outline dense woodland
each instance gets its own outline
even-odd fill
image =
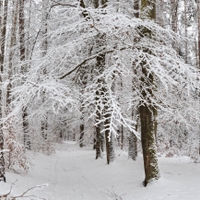
[[[143,153],[145,175],[144,186],[160,177],[157,156],[190,156],[195,162],[199,162],[200,144],[200,106],[199,91],[200,75],[199,71],[200,65],[200,0],[194,0],[75,0],[0,0],[0,38],[1,50],[0,54],[1,76],[1,108],[0,115],[1,119],[0,140],[0,177],[2,181],[6,180],[5,169],[15,170],[20,168],[27,171],[29,166],[26,151],[39,151],[49,155],[54,153],[54,143],[66,140],[78,141],[81,149],[88,145],[94,146],[94,160],[104,158],[107,164],[114,161],[116,149],[127,151],[130,159],[136,160],[138,153]]]

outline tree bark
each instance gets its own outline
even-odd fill
[[[153,74],[148,71],[147,61],[143,61],[143,64],[141,65],[142,71],[141,83],[142,83],[141,87],[141,91],[142,97],[144,100],[141,104],[139,108],[141,125],[141,135],[143,155],[145,174],[145,179],[143,183],[145,187],[149,183],[155,179],[157,180],[159,177],[158,158],[157,160],[156,143],[155,135],[156,125],[154,115],[157,113],[156,108],[151,101],[149,97],[153,95],[153,91],[150,87],[155,84],[153,78]],[[142,16],[151,20],[156,20],[156,13],[155,0],[154,1],[146,0],[142,0],[141,3],[141,10]],[[151,31],[147,29],[143,29],[143,34],[147,37],[151,37]],[[151,53],[146,49],[142,50],[146,53]],[[147,12],[144,15],[143,12]],[[146,90],[143,89],[144,86]],[[149,9],[148,11],[145,9]]]

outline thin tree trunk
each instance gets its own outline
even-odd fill
[[[156,21],[160,26],[164,27],[163,14],[163,10],[164,12],[163,7],[163,0],[157,0],[157,4],[156,15],[157,18]]]
[[[48,42],[47,38],[48,26],[47,28],[48,9],[49,0],[43,0],[42,10],[42,26],[41,30],[42,38],[42,47],[41,45],[42,53],[42,57],[43,57],[47,54]],[[47,136],[48,122],[48,113],[45,113],[45,117],[41,120],[41,133],[44,140],[47,140]],[[45,65],[42,69],[42,74],[45,75],[47,74],[47,69]],[[45,91],[43,91],[43,95],[42,100],[44,104],[45,101]]]
[[[95,146],[96,150],[96,159],[101,158],[102,158],[101,151],[101,141],[102,143],[101,138],[102,140],[101,133],[102,135],[101,130],[101,124],[97,122],[99,122],[101,118],[100,110],[100,106],[97,105],[96,116],[96,134],[95,138],[96,142]],[[96,102],[98,102],[99,101],[100,93],[99,91],[96,91]]]
[[[101,113],[100,115],[99,109],[100,109],[98,105],[98,109],[96,111],[96,121],[97,125],[96,126],[96,138],[95,136],[96,142],[96,146],[95,144],[96,152],[96,159],[101,158],[102,158],[101,151],[101,141],[102,143],[101,138],[102,140],[101,133],[101,125],[97,122],[99,122],[101,118]],[[96,91],[96,101],[98,101],[99,95],[99,91]]]
[[[197,14],[198,17],[198,46],[197,44],[198,48],[198,67],[200,70],[200,0],[197,0],[197,5],[198,13],[197,11],[198,15]]]
[[[188,63],[188,41],[187,36],[188,38],[188,34],[187,25],[188,27],[187,22],[188,24],[187,19],[187,0],[184,0],[184,14],[185,28],[185,39],[186,37],[185,44],[185,62]]]
[[[197,64],[198,62],[197,66],[199,70],[200,68],[200,0],[197,0],[197,9],[198,23],[198,34],[197,49],[198,49],[197,52],[198,56],[197,54]],[[199,135],[198,147],[199,149],[199,156],[200,154],[200,133]],[[198,91],[199,93],[199,99],[200,97],[200,90]],[[200,103],[200,100],[199,101]]]
[[[107,164],[110,164],[110,162],[114,161],[115,155],[114,156],[113,142],[113,138],[112,133],[111,133],[109,128],[110,126],[110,114],[108,113],[107,112],[104,116],[105,120],[104,124],[105,130],[105,134],[106,148],[106,152]]]
[[[129,141],[128,156],[134,160],[136,160],[137,156],[137,139],[136,135],[132,132],[130,132],[129,137]],[[139,12],[140,14],[139,6],[140,8],[139,4],[139,0],[135,0],[134,3],[134,16],[135,18],[139,18]],[[138,106],[136,109],[137,109],[137,110],[134,110],[135,108],[132,108],[132,114],[131,112],[132,117],[132,121],[135,117],[137,120],[136,120],[137,122],[139,117],[138,113]],[[134,64],[134,61],[132,65],[133,67],[133,74],[134,72],[135,62]],[[137,123],[135,127],[135,128],[137,132],[138,125]],[[136,38],[135,43],[137,43],[137,39]],[[134,86],[132,89],[134,93]]]
[[[128,154],[129,158],[130,158],[134,160],[136,160],[138,154],[137,145],[137,139],[136,135],[132,132],[130,132],[129,137],[129,143]],[[135,119],[136,119],[136,121],[135,130],[138,131],[139,116],[139,112],[138,110],[134,111],[133,109],[132,114],[132,120]]]
[[[139,6],[139,0],[134,0],[134,16],[135,18],[139,18],[140,11]]]
[[[15,56],[15,52],[14,48],[16,45],[16,39],[17,27],[18,11],[18,0],[17,0],[13,2],[12,19],[11,37],[10,44],[9,60],[8,71],[8,80],[9,82],[7,87],[7,91],[6,104],[8,109],[11,102],[11,87],[12,89],[11,80],[12,72],[13,68],[13,64]]]
[[[81,148],[85,145],[83,143],[84,137],[84,126],[83,119],[81,119],[80,130],[80,136],[79,141],[79,145]]]
[[[19,33],[20,49],[19,51],[20,55],[21,67],[21,74],[25,74],[27,70],[27,67],[25,63],[26,56],[25,47],[25,23],[24,8],[25,0],[19,0]],[[23,107],[22,112],[22,117],[23,121],[22,126],[23,124],[24,138],[24,144],[26,148],[30,150],[31,149],[31,145],[29,133],[29,129],[28,116],[27,107]],[[24,76],[23,79],[22,81],[24,81]]]
[[[3,13],[3,17],[1,18],[0,19],[0,43],[1,47],[0,60],[1,71],[0,80],[1,84],[3,82],[3,78],[2,76],[4,72],[4,67],[5,49],[6,38],[7,26],[7,14],[8,4],[8,0],[4,0],[4,5],[2,1],[0,3],[0,12]],[[3,151],[4,147],[4,143],[3,126],[2,120],[3,114],[3,97],[2,99],[3,90],[1,86],[0,95],[0,133],[0,181],[2,181],[6,182],[5,171],[5,163]]]
[[[171,10],[171,24],[172,30],[176,33],[177,33],[178,15],[177,16],[178,10],[178,8],[179,0],[171,0],[171,7],[172,5]],[[178,48],[179,48],[177,45],[176,41],[175,40],[172,44],[173,48],[178,52]]]
[[[21,73],[23,74],[25,73],[27,69],[26,70],[26,66],[23,62],[25,61],[25,54],[26,56],[25,51],[25,23],[24,8],[25,0],[19,0],[19,32],[20,48],[20,60],[22,61],[21,68]]]
[[[121,134],[121,138],[120,136],[121,141],[120,142],[120,147],[122,151],[124,147],[124,128],[122,124],[121,126],[121,132],[120,130]]]

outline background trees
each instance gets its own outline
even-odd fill
[[[197,36],[191,27],[197,28],[197,3],[193,1],[189,3],[193,10],[189,9],[189,4],[185,1],[163,1],[158,4],[145,1],[121,2],[116,0],[90,2],[85,0],[75,2],[46,0],[38,1],[27,1],[19,0],[14,3],[6,0],[2,5],[4,9],[5,17],[1,19],[3,25],[2,34],[6,40],[2,40],[2,55],[5,60],[1,61],[1,77],[6,76],[1,81],[6,86],[1,96],[5,93],[7,94],[7,105],[2,97],[1,104],[8,108],[2,126],[6,124],[7,130],[12,116],[15,116],[16,130],[12,129],[19,142],[23,137],[19,130],[24,130],[24,140],[29,149],[36,150],[40,149],[48,154],[52,152],[50,142],[64,139],[81,140],[81,146],[91,143],[95,137],[96,158],[102,157],[101,153],[105,142],[108,165],[114,158],[114,151],[118,145],[124,149],[129,148],[129,156],[135,160],[137,155],[137,148],[143,152],[146,177],[144,182],[145,186],[154,179],[159,179],[156,141],[159,146],[159,151],[175,154],[177,149],[181,153],[183,145],[195,146],[188,138],[192,135],[197,139],[198,131],[193,128],[199,123],[198,101],[199,73],[196,67],[197,43]],[[194,38],[190,43],[183,36]],[[142,149],[136,138],[142,139]],[[7,3],[11,6],[6,14]],[[186,151],[189,155],[194,154],[190,151]],[[183,25],[185,32],[181,31]],[[183,141],[188,141],[184,145]]]

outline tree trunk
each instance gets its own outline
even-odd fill
[[[134,0],[134,16],[135,18],[139,18],[139,11],[140,13],[139,4],[139,0]]]
[[[198,13],[197,11],[198,15],[197,13],[198,19],[198,46],[197,44],[198,48],[198,67],[200,70],[200,0],[197,0],[197,5]]]
[[[101,133],[102,135],[101,130],[101,124],[97,122],[101,121],[99,120],[101,119],[100,108],[101,107],[97,106],[98,107],[96,111],[96,134],[95,138],[96,142],[95,149],[96,147],[96,159],[101,158],[102,158],[101,151],[101,145],[102,141],[101,140],[102,138]],[[98,103],[99,99],[99,91],[96,91],[96,100]]]
[[[137,150],[137,139],[136,135],[132,132],[130,132],[129,135],[129,141],[128,154],[129,158],[133,158],[131,159],[136,160],[137,154],[138,153]],[[139,0],[135,0],[134,3],[134,16],[135,18],[139,18],[140,16],[140,11]],[[137,110],[134,110],[135,108],[132,108],[132,114],[131,112],[132,117],[132,121],[135,117],[136,121],[138,121],[139,116],[138,112],[138,106],[136,109],[137,109]],[[134,70],[135,64],[134,61],[132,65],[133,67],[133,73],[135,73]],[[135,127],[135,128],[137,132],[138,125],[137,123]],[[137,40],[136,38],[134,42],[138,43],[137,42]],[[134,86],[132,89],[134,93]],[[132,81],[134,81],[133,79]]]
[[[97,96],[96,99],[102,98],[103,99],[104,109],[104,115],[102,116],[104,119],[105,138],[106,146],[107,163],[109,164],[110,162],[114,160],[114,151],[113,146],[112,133],[111,133],[109,128],[110,126],[110,118],[108,110],[108,104],[107,106],[108,101],[106,97],[106,93],[107,91],[104,80],[103,79],[99,79],[98,82],[103,86],[98,90],[100,91],[96,91]],[[105,54],[103,54],[96,57],[96,69],[97,69],[99,74],[100,74],[104,71],[105,65]],[[106,38],[106,34],[101,34],[99,33],[96,40],[97,48],[98,49],[103,46],[105,45]],[[94,8],[105,7],[106,7],[107,0],[94,0],[93,2]],[[103,144],[103,143],[99,136],[100,128],[100,124],[98,124],[97,127],[96,131],[97,131],[96,135],[98,135],[99,141],[100,139],[99,143]],[[96,148],[96,155],[100,156],[100,149],[98,148]],[[96,101],[97,103],[97,108],[98,106],[98,101]],[[96,119],[97,121],[100,119]],[[98,109],[97,112],[99,112]]]
[[[128,155],[128,157],[134,160],[135,161],[137,157],[137,138],[133,132],[130,132],[129,139]]]
[[[146,106],[148,105],[141,105],[140,108],[141,129],[142,148],[143,150],[144,167],[145,171],[145,179],[143,183],[145,187],[149,182],[150,182],[155,179],[158,179],[159,177],[158,161],[157,159],[156,150],[155,133],[154,135],[155,128],[155,124],[154,124],[152,119],[153,117],[153,112]]]
[[[143,154],[144,163],[145,175],[145,179],[143,183],[145,187],[146,185],[152,181],[159,178],[159,172],[157,155],[156,148],[156,141],[155,136],[156,124],[154,120],[154,116],[157,112],[155,107],[148,96],[153,94],[151,87],[154,83],[153,74],[151,74],[148,70],[148,66],[145,64],[149,61],[144,61],[143,65],[141,66],[142,74],[141,80],[142,84],[141,89],[142,98],[144,99],[144,102],[142,102],[139,108],[141,125],[141,135]],[[142,0],[141,3],[141,10],[142,16],[151,20],[156,20],[155,0],[153,2],[149,0]],[[143,34],[147,37],[151,37],[151,31],[146,29],[143,29],[144,33]],[[145,54],[146,52],[151,53],[147,51],[149,50],[144,49]],[[150,10],[146,11],[147,7]],[[146,91],[142,89],[145,87]],[[142,13],[145,12],[145,14]]]
[[[48,29],[47,24],[48,12],[47,8],[48,9],[49,0],[43,0],[42,11],[42,26],[41,30],[42,36],[42,47],[41,45],[42,53],[42,57],[44,57],[46,55],[48,46],[47,33]],[[45,113],[45,117],[41,120],[41,133],[44,140],[47,140],[47,136],[48,122],[48,113]],[[45,65],[42,69],[42,74],[45,75],[47,74],[47,69]],[[43,95],[42,100],[44,104],[45,101],[45,91],[43,91]]]
[[[13,68],[13,64],[15,56],[15,50],[12,49],[15,47],[16,43],[17,24],[18,14],[18,0],[17,0],[13,2],[12,15],[12,20],[11,37],[10,42],[9,57],[8,74],[8,80],[9,82],[7,88],[7,94],[6,101],[7,109],[9,109],[9,106],[11,102],[11,87],[12,89],[11,80],[12,72]]]
[[[7,14],[8,4],[8,0],[4,0],[4,5],[2,1],[0,3],[0,12],[3,13],[3,18],[0,17],[0,42],[1,46],[0,61],[1,71],[0,80],[1,84],[3,82],[3,78],[2,76],[4,72],[4,64],[5,52],[6,34],[7,28],[6,30],[7,20]],[[3,126],[2,122],[3,112],[3,97],[2,99],[3,90],[1,86],[0,95],[0,133],[0,181],[2,181],[6,182],[5,173],[5,163],[3,151],[4,147],[4,143]]]
[[[129,158],[134,159],[132,160],[136,160],[138,154],[137,147],[137,139],[136,135],[132,132],[130,132],[129,137],[129,143],[128,154]],[[132,120],[135,119],[136,119],[136,121],[135,130],[138,131],[138,126],[139,116],[139,112],[137,109],[136,113],[133,109],[132,114]]]
[[[25,54],[26,56],[25,47],[25,23],[24,8],[25,0],[19,0],[19,35],[20,47],[19,54],[20,52],[21,70],[21,74],[25,74],[27,70],[27,66],[25,64]],[[31,145],[29,133],[29,129],[28,127],[29,125],[28,120],[28,116],[27,107],[23,107],[22,112],[22,117],[23,121],[22,126],[23,124],[24,138],[24,144],[26,148],[30,150],[31,149]],[[24,80],[24,76],[22,81],[23,82]]]
[[[84,136],[84,127],[83,120],[81,120],[80,129],[80,136],[79,141],[79,145],[81,148],[85,145],[83,144],[84,138],[83,139]]]
[[[106,148],[106,152],[107,164],[110,164],[110,162],[114,161],[115,156],[114,153],[113,142],[113,138],[112,133],[111,133],[109,128],[110,126],[110,115],[108,112],[107,115],[106,113],[104,117],[105,119],[104,126],[105,130],[105,134]]]
[[[188,27],[187,23],[188,25],[187,16],[187,2],[188,1],[184,0],[184,21],[185,25],[184,23],[185,27],[185,39],[186,37],[185,44],[185,62],[188,63],[188,39],[187,41],[188,33]]]
[[[171,7],[172,5],[171,10],[171,24],[172,30],[176,33],[177,33],[178,15],[177,16],[178,10],[178,8],[179,0],[171,0]],[[176,41],[175,40],[172,44],[173,48],[177,51],[175,52],[178,52],[178,48],[179,48],[177,45]]]

